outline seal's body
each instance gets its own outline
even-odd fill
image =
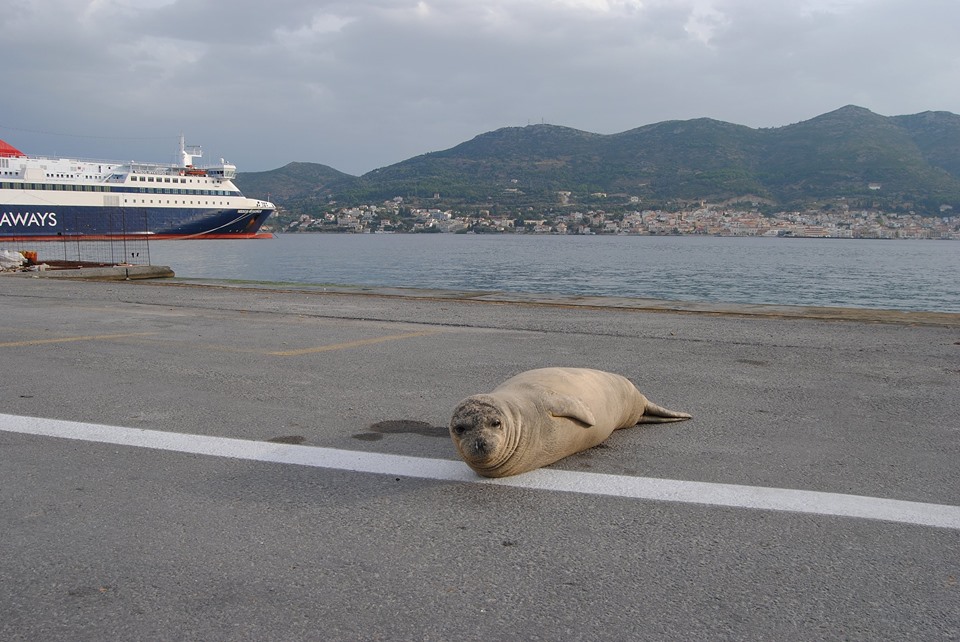
[[[616,374],[584,368],[544,368],[523,372],[505,381],[488,394],[475,395],[462,400],[454,411],[450,425],[450,434],[462,458],[478,474],[489,477],[502,477],[530,471],[601,443],[615,430],[641,423],[669,422],[689,419],[691,415],[666,409],[652,403],[626,378]]]

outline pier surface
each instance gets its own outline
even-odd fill
[[[530,296],[512,294],[244,284],[182,280],[102,281],[0,275],[0,359],[4,373],[0,419],[0,539],[3,543],[0,638],[7,640],[522,639],[956,639],[960,630],[960,315]],[[653,402],[694,414],[692,421],[619,430],[603,445],[536,472],[499,482],[480,480],[458,459],[445,427],[455,403],[524,370],[553,364],[598,368],[629,376]]]

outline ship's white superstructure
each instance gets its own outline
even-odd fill
[[[226,162],[207,167],[195,167],[194,159],[201,156],[200,148],[186,146],[180,137],[180,164],[97,161],[29,156],[0,141],[0,237],[61,237],[65,235],[105,236],[146,234],[161,237],[227,237],[232,238],[256,236],[261,225],[276,208],[268,201],[244,197],[234,183],[237,167]]]

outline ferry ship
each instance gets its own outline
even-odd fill
[[[248,238],[271,237],[258,231],[276,207],[271,202],[244,197],[233,182],[237,167],[222,160],[219,165],[200,167],[194,166],[194,159],[203,155],[199,147],[187,147],[180,136],[180,164],[124,163],[29,156],[0,139],[0,239],[38,240],[139,238],[174,239]]]

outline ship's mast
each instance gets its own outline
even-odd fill
[[[193,167],[193,159],[197,157],[202,157],[202,150],[200,146],[186,146],[184,136],[181,132],[179,139],[179,148],[182,167]]]

